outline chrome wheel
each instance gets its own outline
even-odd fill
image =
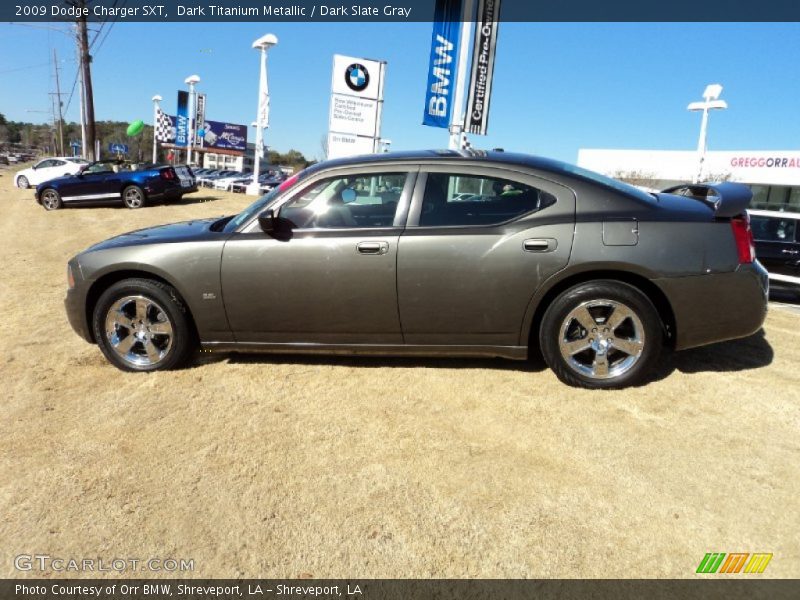
[[[20,176],[17,180],[17,185],[19,188],[26,189],[29,187],[29,182],[25,176]]]
[[[59,195],[55,190],[49,189],[44,191],[42,195],[42,204],[46,210],[54,210],[58,209],[61,205],[61,200]]]
[[[153,367],[164,361],[173,346],[173,325],[163,307],[153,300],[141,295],[123,297],[114,302],[106,313],[105,324],[105,334],[111,348],[126,364],[136,367]]]
[[[144,195],[141,189],[134,187],[124,189],[123,198],[125,205],[129,208],[134,209],[142,207],[144,203]]]
[[[639,360],[644,350],[645,338],[644,327],[640,318],[630,307],[619,301],[607,299],[597,299],[583,302],[568,313],[561,324],[558,341],[560,353],[568,366],[577,373],[595,379],[608,379],[618,377],[630,371]]]

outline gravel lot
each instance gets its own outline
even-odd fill
[[[117,233],[154,224],[236,212],[249,202],[245,196],[202,191],[180,203],[133,211],[115,207],[67,209],[48,214],[34,202],[31,191],[15,190],[8,167],[0,169],[0,257],[5,275],[0,282],[0,371],[6,398],[0,429],[0,573],[5,577],[26,576],[12,566],[18,553],[68,558],[194,558],[193,577],[690,577],[706,552],[774,552],[765,576],[800,578],[800,314],[780,307],[771,309],[763,335],[666,357],[656,381],[639,389],[605,393],[566,388],[543,365],[487,360],[410,360],[204,355],[193,368],[171,373],[125,374],[108,365],[98,349],[80,340],[68,326],[63,308],[66,259],[90,244]]]

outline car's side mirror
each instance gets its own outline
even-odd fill
[[[259,214],[258,219],[259,224],[262,230],[266,233],[271,233],[275,231],[276,227],[276,217],[272,209],[268,209]]]

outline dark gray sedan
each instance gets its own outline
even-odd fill
[[[111,363],[124,370],[143,371],[174,368],[187,363],[199,345],[205,350],[436,356],[493,356],[523,360],[537,347],[558,377],[568,384],[598,389],[639,384],[650,374],[664,346],[678,350],[750,335],[762,327],[767,305],[767,273],[754,258],[751,232],[745,211],[750,191],[735,184],[685,186],[663,194],[650,194],[577,167],[555,161],[502,152],[427,151],[358,157],[320,163],[289,179],[236,216],[167,225],[124,234],[91,247],[68,262],[67,312],[72,326],[86,341],[97,344]]]

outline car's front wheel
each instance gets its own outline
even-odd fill
[[[59,193],[53,189],[47,189],[42,192],[41,199],[42,206],[49,211],[56,210],[62,207],[63,203]]]
[[[561,381],[570,385],[594,389],[627,387],[643,382],[650,373],[662,349],[663,335],[661,320],[651,301],[637,289],[624,283],[610,280],[581,283],[565,291],[554,300],[545,313],[539,333],[540,346],[545,360]]]
[[[128,371],[151,371],[178,368],[187,362],[195,350],[196,340],[187,309],[174,288],[158,281],[136,278],[121,281],[112,285],[100,297],[95,308],[92,319],[94,335],[100,348],[108,360],[120,369]]]
[[[125,188],[122,193],[123,201],[126,207],[131,209],[135,209],[143,207],[145,203],[145,194],[141,187],[133,185]]]
[[[24,176],[20,176],[17,180],[17,187],[23,189],[28,189],[30,186],[28,179]]]

